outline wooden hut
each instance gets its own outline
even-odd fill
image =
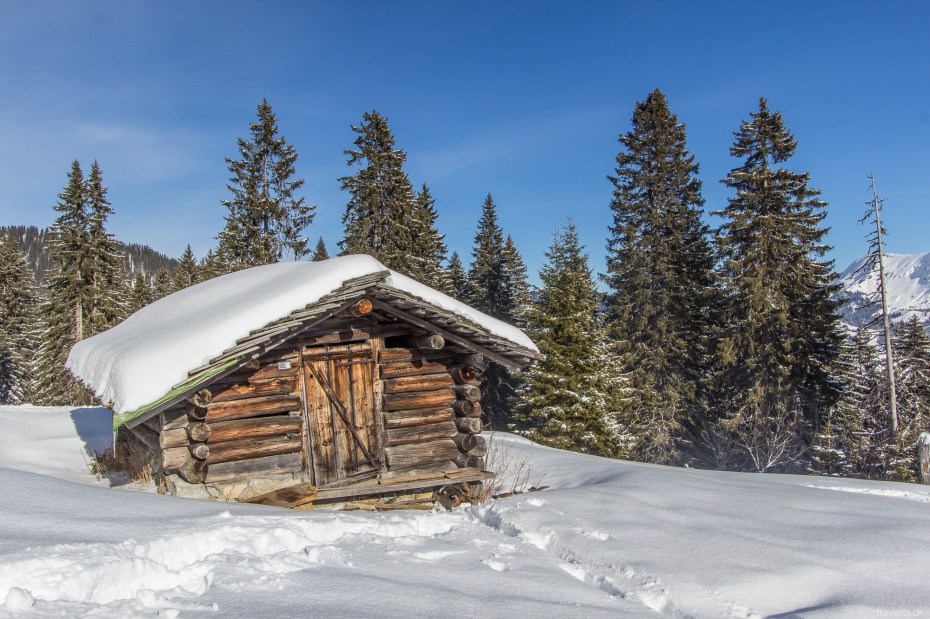
[[[532,342],[519,331],[397,273],[366,256],[351,256],[320,262],[259,267],[206,282],[156,302],[114,329],[78,344],[69,359],[69,368],[102,398],[121,396],[124,404],[114,403],[114,424],[125,440],[149,452],[160,490],[176,494],[294,506],[427,491],[455,484],[478,482],[486,477],[480,384],[487,364],[496,363],[511,369],[522,368],[540,356]],[[170,376],[177,361],[185,379],[158,388],[125,372],[108,355],[131,360],[155,378],[154,367]],[[267,308],[232,324],[246,332],[214,329],[226,337],[223,349],[216,348],[224,338],[211,335],[212,313],[249,313],[248,305],[261,302]],[[160,396],[128,411],[135,382]],[[188,324],[193,313],[204,327],[176,336],[170,326]],[[171,350],[196,351],[201,332],[207,351],[199,351],[199,366],[188,367],[196,357]],[[274,294],[254,283],[254,293],[244,283],[271,281]],[[155,349],[154,359],[134,358]],[[212,302],[218,291],[230,298]],[[277,309],[275,293],[285,299]],[[200,298],[212,299],[205,310]],[[185,340],[172,348],[172,338]],[[311,300],[300,299],[302,289]]]

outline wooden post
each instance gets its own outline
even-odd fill
[[[922,432],[918,439],[918,457],[920,466],[921,484],[930,484],[930,433]]]

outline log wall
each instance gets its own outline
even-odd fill
[[[188,483],[224,482],[251,477],[284,473],[296,473],[303,470],[304,425],[302,420],[298,378],[299,366],[297,355],[279,351],[244,368],[201,391],[188,401],[134,428],[160,450],[162,471],[168,475],[175,474]]]
[[[486,444],[480,434],[482,429],[479,386],[483,361],[480,356],[457,354],[455,350],[437,346],[435,339],[398,338],[387,342],[389,347],[382,348],[379,355],[379,375],[383,384],[382,412],[385,437],[385,459],[390,470],[407,469],[428,469],[448,467],[450,460],[461,467],[482,468]]]

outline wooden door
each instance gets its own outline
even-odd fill
[[[379,421],[375,412],[376,348],[371,342],[307,348],[303,352],[303,368],[306,391],[310,451],[315,485],[322,486],[353,477],[363,477],[380,469],[382,458],[379,447]]]

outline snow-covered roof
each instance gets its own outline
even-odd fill
[[[402,292],[436,309],[451,313],[523,350],[539,352],[532,341],[520,330],[396,272],[388,271],[378,260],[366,255],[350,255],[319,262],[292,262],[267,265],[236,272],[184,289],[146,306],[112,329],[77,343],[71,351],[65,366],[118,414],[136,410],[154,402],[188,379],[190,371],[203,366],[235,345],[238,339],[308,306],[339,290],[347,281],[382,272],[387,272],[383,285]]]

